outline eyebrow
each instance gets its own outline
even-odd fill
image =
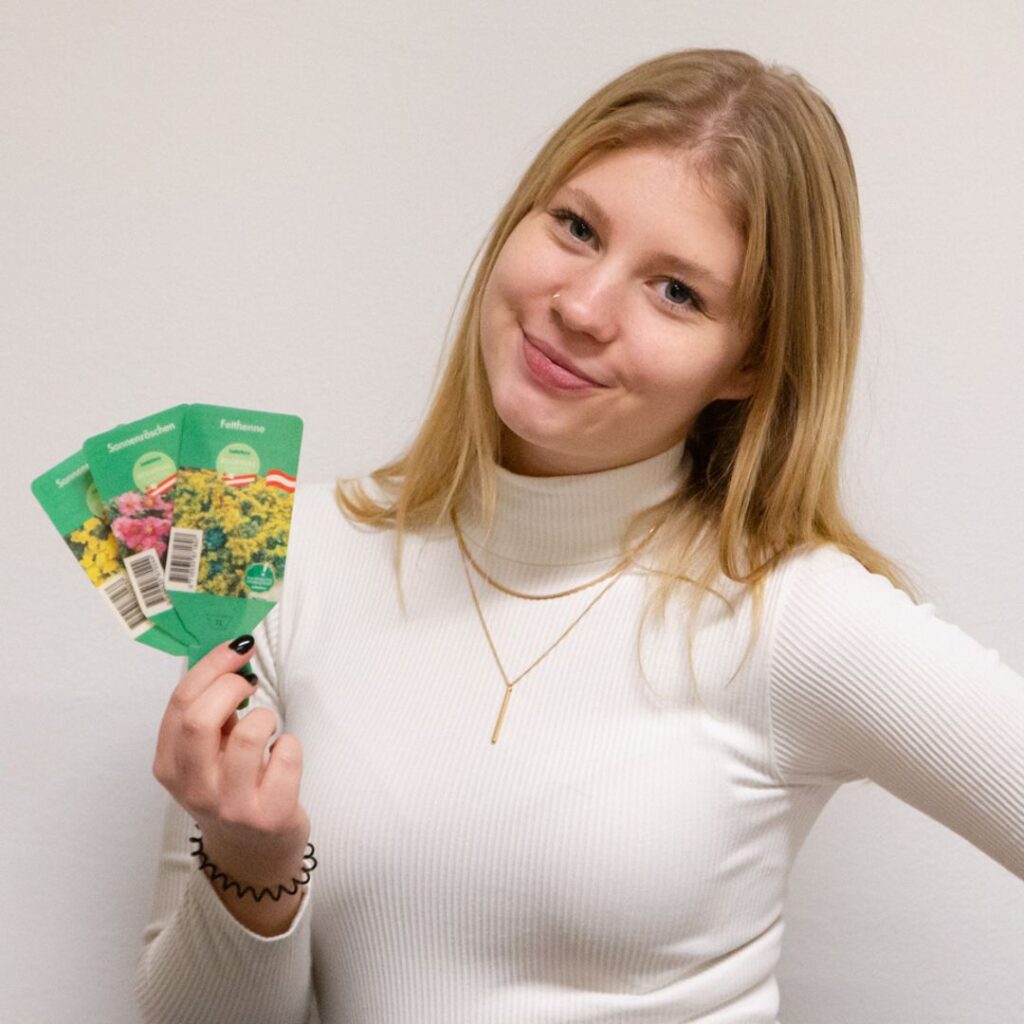
[[[657,267],[664,267],[673,271],[686,279],[686,283],[693,282],[718,290],[723,298],[731,291],[731,287],[708,268],[691,260],[665,253],[651,253],[645,265],[645,270],[651,270]],[[560,190],[574,199],[602,233],[607,233],[608,225],[608,218],[596,201],[590,194],[577,187],[565,184]]]

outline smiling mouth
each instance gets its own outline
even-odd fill
[[[527,352],[533,356],[533,368],[541,365],[538,360],[543,360],[549,371],[547,375],[563,386],[567,387],[572,386],[573,382],[590,387],[599,387],[603,388],[608,386],[587,376],[585,373],[569,364],[568,360],[554,351],[551,346],[522,331],[524,341],[527,347]]]
[[[550,359],[541,349],[534,345],[524,331],[522,338],[523,359],[527,370],[534,380],[546,388],[566,393],[573,392],[580,393],[591,392],[603,387],[580,376]]]

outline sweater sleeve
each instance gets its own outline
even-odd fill
[[[830,544],[786,565],[772,649],[769,692],[776,775],[786,784],[834,784],[866,778],[959,834],[1019,877],[1024,879],[1024,678],[1004,663],[996,650],[984,646],[956,626],[936,616],[934,604],[918,604],[883,576],[872,572]]]
[[[316,882],[313,874],[294,920],[286,933],[268,938],[249,931],[224,908],[207,875],[199,871],[187,837],[193,833],[191,817],[169,795],[155,889],[136,972],[136,997],[144,1024],[234,1024],[304,1024],[312,1000],[310,902]],[[280,733],[283,714],[276,657],[279,608],[278,604],[252,632],[256,642],[249,658],[260,681],[249,707],[266,706],[276,711]]]

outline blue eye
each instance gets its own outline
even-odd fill
[[[668,278],[665,283],[671,286],[676,285],[682,292],[682,303],[669,302],[668,305],[677,305],[691,303],[696,310],[701,308],[698,296],[682,281],[676,278]]]
[[[580,216],[570,209],[562,208],[551,211],[551,215],[558,221],[565,223],[567,221],[570,223],[569,232],[572,237],[584,242],[588,239],[582,239],[571,231],[571,224],[582,224],[589,233],[593,236],[593,231],[585,219]]]
[[[664,283],[676,287],[676,295],[682,301],[672,301],[661,295],[658,296],[660,303],[676,314],[694,311],[703,312],[703,304],[698,294],[683,281],[677,278],[667,278]],[[567,225],[569,236],[578,241],[587,242],[596,237],[589,223],[572,209],[566,208],[557,208],[549,212],[556,221]],[[571,229],[576,225],[582,225],[589,237],[581,237]]]
[[[568,220],[570,233],[573,234],[571,229],[573,224],[581,224],[592,237],[593,232],[586,220],[569,210],[558,211],[561,215],[559,219],[564,221]],[[574,234],[573,237],[580,237]]]

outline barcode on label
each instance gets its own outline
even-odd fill
[[[146,631],[151,626],[137,600],[126,574],[122,572],[115,575],[98,588],[115,613],[118,619],[133,638]]]
[[[195,592],[197,585],[203,539],[203,529],[171,527],[170,538],[165,570],[165,582],[167,590]]]
[[[159,558],[155,550],[148,549],[124,559],[124,564],[137,599],[145,615],[150,618],[155,614],[174,609],[164,589],[163,571]]]

